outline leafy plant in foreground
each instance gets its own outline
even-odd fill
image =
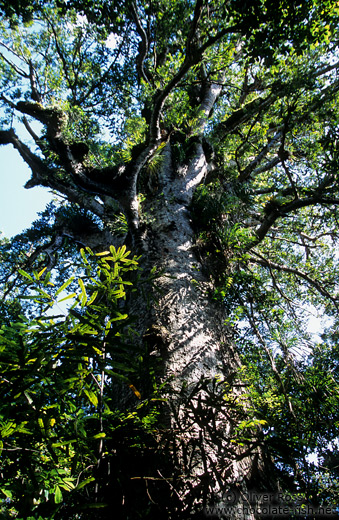
[[[94,255],[89,249],[82,251],[82,272],[56,289],[51,280],[50,273],[21,271],[30,293],[22,297],[31,300],[41,308],[41,314],[32,319],[20,313],[14,321],[2,320],[0,332],[0,427],[2,459],[1,464],[1,513],[4,518],[74,518],[77,511],[104,507],[102,493],[103,467],[107,471],[107,459],[119,448],[136,450],[144,446],[144,439],[156,419],[156,410],[150,401],[144,401],[139,390],[140,375],[144,371],[142,353],[133,336],[132,322],[126,311],[126,297],[136,289],[131,280],[133,273],[138,270],[138,263],[124,247],[116,250],[112,245],[108,251]],[[126,409],[116,409],[116,391],[125,395]],[[55,315],[56,308],[69,300],[71,306],[61,314]],[[78,283],[79,290],[70,294],[65,292],[74,280]]]

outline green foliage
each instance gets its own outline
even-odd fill
[[[9,3],[5,1],[0,1],[0,11],[1,15],[9,19],[13,25],[18,24],[20,16],[24,22],[28,23],[32,21],[34,11],[37,7],[38,3],[33,0],[29,2],[26,0],[15,0],[9,4]]]
[[[136,288],[130,277],[138,268],[138,261],[123,247],[117,250],[112,245],[109,251],[94,255],[89,249],[82,251],[81,274],[71,278],[58,288],[52,283],[50,273],[20,271],[30,292],[27,297],[41,308],[41,312],[32,319],[18,313],[18,303],[8,303],[7,319],[3,312],[0,333],[1,404],[0,410],[2,514],[10,517],[31,518],[76,518],[77,511],[103,505],[105,473],[101,466],[107,467],[115,450],[121,449],[120,457],[144,447],[147,436],[151,434],[157,415],[156,400],[145,399],[141,385],[145,385],[146,374],[152,384],[152,367],[145,364],[142,351],[134,335],[131,318],[127,313],[125,300]],[[118,410],[115,391],[123,392],[130,404],[125,410]],[[70,295],[66,289],[76,282],[79,287]],[[110,485],[119,485],[119,469]],[[67,301],[69,308],[61,311]]]
[[[133,332],[127,304],[138,293],[131,281],[138,265],[121,248],[98,256],[88,250],[79,264],[76,256],[77,244],[106,243],[108,233],[123,237],[133,225],[149,251],[156,251],[157,235],[165,232],[156,210],[163,198],[167,224],[174,241],[180,235],[176,226],[177,204],[185,204],[187,193],[177,196],[184,174],[193,175],[200,161],[196,150],[203,150],[208,168],[203,183],[196,188],[190,210],[196,236],[197,254],[208,279],[214,283],[212,296],[224,306],[227,324],[241,353],[246,391],[236,404],[236,417],[228,443],[237,448],[259,444],[269,460],[273,453],[284,486],[326,500],[336,497],[332,487],[326,494],[326,483],[336,480],[338,387],[335,377],[337,370],[338,189],[339,90],[337,52],[338,2],[327,0],[185,1],[181,0],[131,1],[62,0],[55,2],[0,2],[0,11],[6,15],[0,26],[1,144],[13,144],[34,172],[30,186],[39,183],[61,193],[71,204],[50,205],[35,225],[10,243],[3,241],[0,250],[2,288],[6,296],[1,303],[1,367],[3,466],[3,510],[11,514],[67,518],[98,507],[134,500],[128,484],[135,453],[146,455],[157,450],[153,429],[158,411],[151,399],[154,369],[137,346],[142,341]],[[197,397],[201,390],[225,421],[232,421],[208,387],[210,381],[182,391],[180,407],[196,411],[202,428],[219,431]],[[317,347],[307,329],[307,307],[334,319],[332,330]],[[13,128],[24,122],[28,145],[13,138]],[[236,399],[230,390],[220,392],[220,384],[216,392],[231,409]],[[56,305],[73,302],[64,316],[52,317]],[[172,160],[173,171],[160,176],[167,143],[166,168]],[[116,398],[140,403],[119,409]],[[213,89],[221,88],[212,107],[207,103]],[[307,458],[316,453],[321,465],[312,467]],[[57,264],[57,239],[60,243],[57,274],[48,272]],[[27,22],[33,12],[35,23],[20,24],[20,15]],[[78,263],[81,275],[68,275]],[[131,506],[129,517],[142,516]],[[142,394],[147,379],[147,400]],[[137,214],[141,202],[147,210]],[[33,274],[26,265],[37,266]],[[106,476],[111,471],[111,488]]]
[[[262,431],[261,440],[264,449],[273,456],[277,462],[276,470],[282,487],[290,491],[298,492],[304,497],[305,501],[331,505],[336,502],[338,495],[338,477],[335,466],[331,462],[331,456],[336,457],[337,427],[338,422],[339,388],[334,374],[337,369],[329,369],[328,362],[337,366],[337,348],[329,349],[322,343],[307,358],[296,361],[282,352],[269,362],[254,343],[247,342],[243,350],[244,378],[248,386],[248,395],[253,408],[253,416],[258,420],[265,421]],[[294,475],[294,483],[291,482],[291,475]],[[331,480],[331,485],[323,485]]]

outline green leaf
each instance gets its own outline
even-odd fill
[[[4,488],[1,488],[1,492],[8,498],[12,499],[12,491],[9,490]]]
[[[58,504],[62,502],[63,500],[63,498],[61,490],[59,486],[57,485],[55,489],[55,493],[54,498],[55,503]]]
[[[24,394],[29,404],[32,404],[33,402],[33,400],[29,393],[30,392],[24,391]]]
[[[3,426],[0,433],[2,438],[10,436],[16,429],[16,423],[9,421],[11,422],[7,423],[4,427]]]
[[[40,279],[44,273],[46,271],[47,267],[45,267],[37,274],[37,278]]]
[[[28,279],[29,281],[34,282],[34,280],[32,276],[28,273],[25,271],[21,269],[18,269],[18,273],[22,275],[24,277]]]
[[[52,443],[52,448],[54,448],[63,447],[77,442],[77,439],[73,439],[71,440],[63,441]]]
[[[108,504],[104,503],[88,503],[87,505],[86,503],[85,509],[100,509],[107,508],[108,506]]]
[[[85,252],[83,248],[81,248],[80,251],[80,253],[84,263],[87,265],[89,265],[89,263],[86,256]],[[86,250],[88,249],[87,247]]]
[[[78,282],[81,289],[81,306],[82,308],[86,305],[87,301],[87,295],[85,286],[82,279],[80,277],[78,281]]]
[[[93,436],[92,438],[95,439],[105,438],[106,437],[106,433],[102,432],[100,433],[99,433]]]
[[[90,483],[96,480],[95,479],[94,477],[93,477],[91,477],[79,483],[75,488],[76,491],[77,489],[77,491],[81,489]]]
[[[55,296],[57,296],[62,292],[74,281],[75,277],[73,276],[70,278],[56,291]],[[59,300],[62,301],[64,300]]]
[[[65,297],[57,301],[57,303],[60,303],[65,301],[76,297],[77,296],[76,293],[72,292],[74,293],[72,293]]]
[[[87,306],[90,306],[96,299],[98,295],[98,291],[94,291],[89,300],[88,301]]]
[[[85,388],[84,390],[83,390],[85,394],[88,398],[91,403],[96,407],[98,406],[98,398],[95,393],[91,390]]]

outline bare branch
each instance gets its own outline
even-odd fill
[[[33,178],[39,179],[43,179],[47,177],[51,172],[51,171],[37,155],[33,154],[29,148],[18,138],[13,129],[5,131],[0,131],[0,144],[12,144],[16,148],[23,159],[28,165],[31,169],[33,174]],[[39,180],[38,184],[42,183]]]
[[[28,80],[29,76],[26,72],[21,69],[10,60],[7,58],[2,54],[0,54],[1,58],[19,75],[24,78]]]
[[[273,104],[277,96],[270,93],[267,97],[263,98],[255,99],[245,105],[241,108],[233,112],[225,121],[221,122],[219,126],[221,131],[223,131],[222,140],[229,133],[237,129],[240,125],[249,121],[252,116],[257,113]]]
[[[213,37],[209,38],[206,42],[199,47],[192,44],[192,36],[190,40],[191,42],[187,49],[185,60],[179,70],[164,88],[163,90],[159,92],[155,98],[155,101],[151,117],[150,130],[150,143],[156,142],[160,140],[160,123],[159,125],[161,110],[167,98],[174,89],[191,68],[193,66],[200,62],[204,52],[228,33],[233,32],[234,28],[229,28],[222,30]],[[200,0],[198,0],[196,7],[196,15],[198,20],[200,8]]]
[[[56,191],[65,194],[68,200],[78,203],[81,206],[88,209],[100,217],[104,217],[104,206],[98,202],[93,194],[89,196],[87,193],[84,193],[75,186],[69,179],[64,181],[58,174],[59,170],[55,168],[48,167],[43,160],[32,152],[27,145],[18,138],[13,129],[5,131],[0,131],[0,144],[11,144],[16,148],[23,159],[30,168],[32,172],[32,178],[25,184],[25,188],[29,189],[35,186],[43,186],[51,188]],[[111,192],[111,197],[114,198]]]
[[[59,39],[54,26],[52,22],[50,21],[48,17],[46,17],[46,19],[47,23],[51,30],[54,38],[55,47],[57,52],[57,54],[61,62],[62,67],[67,84],[71,91],[74,97],[75,97],[74,86],[74,82],[71,80],[70,73],[66,58],[65,57],[59,42]]]
[[[279,150],[278,155],[281,160],[282,166],[290,183],[292,191],[293,191],[295,199],[299,198],[297,190],[294,181],[287,165],[286,164],[286,160],[289,156],[289,153],[285,151],[285,146],[286,136],[288,129],[288,122],[291,117],[292,113],[292,108],[291,105],[288,109],[288,111],[284,125],[281,144]]]
[[[203,6],[203,0],[197,0],[195,6],[193,19],[190,32],[188,38],[187,37],[186,51],[188,55],[192,53],[192,49],[191,46],[196,35],[197,29],[198,24],[202,14]]]
[[[12,54],[21,61],[23,61],[23,60],[22,56],[15,51],[8,45],[2,41],[0,41],[0,46],[4,47],[6,50]]]
[[[32,265],[40,255],[44,255],[47,261],[43,263],[47,268],[48,271],[52,270],[55,266],[57,261],[57,254],[63,246],[66,238],[83,247],[88,247],[95,249],[104,245],[110,245],[116,242],[113,235],[107,230],[101,230],[93,222],[90,227],[86,221],[82,230],[78,228],[74,230],[66,223],[60,226],[56,220],[55,227],[56,233],[50,241],[34,250],[28,257],[27,265]]]
[[[78,101],[78,102],[81,107],[81,104],[85,102],[100,84],[104,82],[108,75],[119,59],[120,53],[124,44],[124,39],[122,36],[120,44],[116,52],[115,58],[105,71],[103,73],[100,78],[93,83],[88,90],[81,95]],[[130,30],[130,24],[128,24],[125,32],[125,36],[127,35]]]

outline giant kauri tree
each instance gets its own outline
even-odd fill
[[[12,145],[32,172],[24,187],[46,186],[55,197],[31,228],[10,240],[1,239],[0,416],[1,422],[1,513],[3,518],[222,518],[229,506],[232,518],[255,519],[261,513],[249,494],[253,491],[297,494],[302,504],[332,505],[338,497],[337,427],[339,419],[337,320],[339,159],[338,48],[339,2],[320,0],[232,0],[81,0],[1,3],[0,78],[1,127],[0,145]],[[328,327],[313,338],[307,327],[313,312],[326,317]]]

